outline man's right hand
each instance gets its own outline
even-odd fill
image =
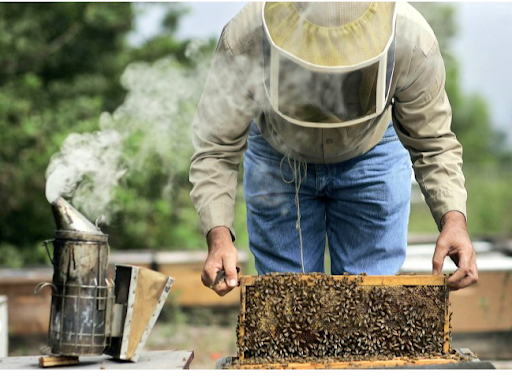
[[[202,282],[205,286],[210,287],[214,281],[218,271],[225,270],[225,278],[220,281],[213,289],[219,296],[223,296],[230,292],[235,287],[238,285],[238,279],[236,267],[238,256],[237,250],[233,244],[230,230],[226,227],[215,227],[207,234],[208,254],[203,270],[201,278]]]

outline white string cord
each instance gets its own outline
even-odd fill
[[[283,181],[288,184],[294,183],[295,191],[295,203],[297,211],[296,229],[299,234],[300,253],[301,261],[302,271],[305,275],[304,257],[303,250],[303,243],[301,225],[301,218],[300,205],[299,192],[301,184],[306,181],[307,177],[307,162],[303,161],[298,161],[295,159],[293,159],[293,165],[289,155],[285,155],[282,159],[280,163],[280,174]],[[285,157],[288,161],[288,164],[292,170],[293,174],[293,178],[290,180],[286,180],[283,174],[282,167]]]

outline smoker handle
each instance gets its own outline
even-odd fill
[[[53,283],[41,282],[36,287],[34,291],[34,294],[38,294],[42,289],[43,288],[47,286],[50,286],[54,292],[57,291],[57,288]]]
[[[43,241],[43,245],[45,248],[48,256],[52,265],[54,265],[54,261],[52,257],[48,248],[48,243],[53,243],[54,241],[54,239],[49,239],[51,240],[47,240]]]

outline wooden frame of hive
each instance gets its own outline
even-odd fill
[[[397,287],[402,286],[435,286],[444,287],[445,294],[444,305],[444,341],[442,349],[444,356],[420,359],[414,358],[395,358],[391,360],[353,361],[347,362],[339,361],[331,361],[324,363],[287,363],[265,364],[256,364],[246,363],[250,359],[246,359],[243,351],[239,351],[238,358],[234,358],[238,368],[254,369],[259,368],[363,368],[370,368],[406,365],[437,364],[453,363],[460,361],[460,357],[454,354],[450,354],[451,350],[450,345],[450,324],[449,297],[446,276],[416,275],[378,276],[355,275],[345,276],[329,276],[329,278],[338,279],[347,279],[352,282],[357,281],[358,286],[393,286]],[[246,306],[247,288],[255,284],[259,277],[255,276],[243,276],[240,278],[241,304],[240,321],[239,323],[238,334],[239,339],[244,338],[246,330],[243,324],[245,322]],[[314,275],[301,275],[300,278],[306,280],[308,284],[312,284],[315,277]]]

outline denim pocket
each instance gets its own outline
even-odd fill
[[[261,134],[251,134],[248,136],[248,140],[252,141],[253,140],[262,139],[263,137],[263,135]]]
[[[396,141],[399,139],[397,135],[393,125],[391,123],[386,130],[381,140],[381,142],[387,142]]]
[[[396,141],[399,139],[397,135],[393,125],[392,122],[390,122],[380,142],[381,143]]]
[[[397,135],[396,134],[393,136],[387,137],[383,137],[380,142],[382,143],[389,142],[398,141],[399,139]]]

